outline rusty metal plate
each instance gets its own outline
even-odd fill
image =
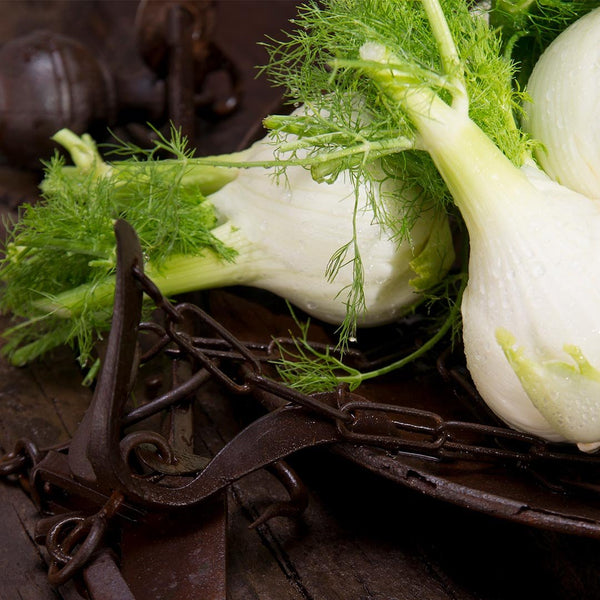
[[[600,538],[600,509],[596,498],[551,490],[531,474],[512,468],[476,463],[457,462],[453,463],[442,463],[420,458],[400,455],[392,457],[374,448],[339,446],[334,451],[356,464],[387,478],[432,497],[451,502],[460,506],[523,524],[563,533]]]

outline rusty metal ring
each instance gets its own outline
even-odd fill
[[[293,468],[284,461],[280,460],[273,463],[266,468],[273,473],[285,488],[289,495],[289,500],[281,501],[272,503],[249,525],[249,529],[254,529],[275,517],[283,517],[298,518],[306,509],[309,502],[308,490]]]
[[[9,453],[0,459],[0,476],[7,476],[19,473],[27,467],[27,459],[24,455],[20,454]]]
[[[53,560],[50,565],[48,572],[48,579],[52,585],[61,585],[69,580],[86,565],[91,557],[98,548],[107,528],[108,522],[106,516],[99,514],[92,517],[86,517],[79,515],[74,515],[67,517],[53,526],[48,533],[45,545]],[[58,540],[65,528],[75,522],[75,527],[66,535],[63,541]],[[71,551],[79,544],[77,551],[71,555]]]
[[[71,514],[58,521],[51,527],[46,535],[45,544],[47,550],[54,562],[65,564],[72,559],[72,555],[62,547],[65,539],[74,532],[80,533],[86,531],[83,527],[89,520],[89,516],[79,512]],[[71,531],[67,531],[70,526]]]
[[[27,438],[22,438],[16,441],[14,453],[17,454],[21,454],[27,457],[32,465],[36,465],[41,459],[41,454],[40,450],[36,444],[32,441]]]
[[[29,466],[35,466],[41,459],[42,453],[36,444],[32,441],[26,438],[21,438],[16,441],[14,450],[0,459],[0,476],[6,476],[19,473],[23,471]]]

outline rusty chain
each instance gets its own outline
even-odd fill
[[[399,452],[445,460],[466,460],[509,461],[522,467],[543,463],[598,466],[600,456],[575,451],[568,445],[552,444],[538,437],[500,426],[474,422],[447,420],[435,412],[373,400],[348,391],[341,385],[335,393],[305,394],[265,375],[263,364],[276,359],[278,347],[295,344],[291,338],[276,338],[266,343],[241,341],[200,307],[190,303],[173,304],[162,295],[151,279],[134,267],[133,274],[143,289],[165,316],[165,324],[141,323],[138,330],[154,334],[158,341],[139,359],[144,363],[162,351],[176,355],[185,355],[202,366],[188,381],[173,391],[139,406],[123,417],[123,425],[130,425],[175,404],[212,377],[231,393],[243,395],[265,392],[277,398],[279,402],[297,405],[335,423],[342,438],[348,443],[376,447],[392,452]],[[0,476],[21,475],[37,463],[47,449],[40,449],[30,440],[17,440],[14,450],[0,459]],[[213,332],[212,336],[193,336],[176,326],[189,316]],[[244,366],[233,377],[225,367],[233,364]],[[468,385],[458,374],[454,379],[468,389]],[[442,376],[450,378],[444,366]],[[471,388],[466,393],[475,394]]]
[[[149,507],[186,506],[202,500],[242,476],[264,465],[277,474],[290,495],[290,501],[275,503],[255,522],[256,526],[272,516],[301,513],[306,504],[306,490],[280,459],[290,453],[317,443],[341,443],[377,448],[391,455],[398,454],[437,460],[470,460],[506,463],[529,469],[537,479],[558,491],[581,490],[598,494],[594,477],[581,477],[583,468],[597,469],[600,457],[575,451],[569,445],[558,445],[499,425],[445,419],[435,412],[365,397],[340,386],[333,392],[305,394],[269,376],[269,363],[279,358],[282,346],[296,344],[292,338],[277,338],[265,343],[242,341],[204,310],[189,302],[173,304],[164,297],[150,278],[135,264],[124,278],[148,296],[162,313],[163,321],[140,322],[129,315],[126,320],[137,325],[138,343],[141,347],[140,332],[155,337],[153,345],[136,353],[133,369],[161,354],[193,364],[188,378],[165,394],[147,401],[119,417],[123,429],[190,398],[191,394],[212,378],[231,394],[268,398],[267,409],[294,407],[299,410],[280,415],[282,421],[260,425],[215,466],[215,462],[194,454],[174,456],[168,441],[155,431],[133,431],[115,440],[124,463],[134,456],[161,479],[193,477],[183,488],[158,486],[118,467],[106,482],[90,480],[85,462],[79,465],[78,485],[74,482],[64,450],[86,460],[93,458],[85,444],[88,432],[84,426],[79,441],[40,450],[32,440],[18,440],[13,451],[0,460],[0,476],[17,478],[40,508],[43,503],[39,474],[51,477],[45,481],[86,496],[101,508],[95,513],[66,512],[39,527],[50,557],[49,580],[57,586],[78,574],[102,545],[112,516],[138,510],[136,502]],[[463,371],[450,369],[441,357],[437,366],[443,379],[475,401],[475,393]],[[94,464],[111,468],[111,447],[101,448]],[[282,445],[274,451],[252,446],[260,441]],[[287,428],[280,438],[270,437],[280,424]],[[240,466],[240,458],[257,450],[257,455]],[[205,336],[190,334],[189,322]],[[359,353],[351,358],[363,363],[367,359]],[[552,478],[544,475],[545,466],[551,466]],[[290,443],[287,437],[292,430],[297,438]],[[118,310],[127,315],[127,301]],[[300,425],[302,432],[293,430]]]
[[[50,557],[50,564],[48,574],[49,582],[53,585],[61,585],[68,581],[86,565],[102,543],[110,522],[123,502],[123,495],[118,492],[114,492],[105,504],[93,515],[86,515],[78,513],[73,513],[56,521],[49,529],[45,538],[45,545]]]
[[[287,338],[276,338],[267,343],[243,342],[198,306],[188,303],[172,305],[160,292],[149,278],[139,270],[134,269],[134,273],[144,290],[165,313],[167,317],[164,329],[153,324],[146,326],[161,334],[159,348],[163,348],[170,342],[197,361],[228,390],[237,394],[247,394],[260,390],[273,394],[283,401],[301,406],[335,422],[344,439],[350,443],[374,446],[398,452],[413,452],[419,455],[426,454],[439,459],[467,459],[515,461],[522,465],[545,461],[575,464],[600,465],[600,457],[571,450],[570,446],[550,443],[538,437],[513,430],[506,427],[473,422],[447,420],[431,411],[379,402],[374,402],[340,387],[335,394],[304,394],[263,374],[262,363],[277,359],[276,349],[286,345],[293,346],[294,340]],[[190,314],[214,333],[214,337],[194,337],[177,329],[177,323]],[[224,360],[244,363],[241,380],[234,380],[219,364]],[[471,395],[476,394],[461,375],[453,372],[454,379]],[[443,377],[451,379],[444,365],[438,365]],[[367,421],[371,431],[376,420],[375,432],[361,431]],[[383,418],[374,418],[375,413]],[[318,345],[320,351],[325,345]]]

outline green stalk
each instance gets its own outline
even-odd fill
[[[234,153],[200,159],[194,159],[181,150],[180,155],[173,159],[154,160],[150,163],[153,174],[168,173],[174,168],[181,169],[180,186],[195,189],[205,196],[212,194],[237,177],[240,164],[248,150]],[[109,177],[119,181],[120,186],[125,186],[132,181],[140,182],[139,176],[147,171],[150,165],[144,160],[129,160],[106,163],[100,154],[93,139],[87,134],[78,136],[68,129],[62,129],[54,135],[52,139],[63,146],[69,153],[75,166],[63,166],[63,173],[79,176],[83,173],[88,174],[92,173],[99,177]],[[157,148],[173,152],[175,147],[164,148],[159,144]],[[41,186],[44,191],[44,181]],[[216,161],[219,165],[215,166]]]
[[[430,90],[418,90],[404,96],[403,101],[418,129],[423,146],[429,153],[444,180],[472,235],[479,230],[483,231],[496,220],[498,207],[505,215],[509,203],[522,195],[525,189],[534,189],[526,177],[468,117],[459,115]]]
[[[442,8],[437,0],[421,0],[427,15],[435,37],[437,41],[444,71],[449,77],[453,85],[453,106],[466,114],[468,110],[468,98],[461,61],[456,48],[451,31],[450,31]]]
[[[413,352],[380,368],[365,372],[354,371],[351,375],[341,376],[337,378],[340,383],[347,383],[351,389],[355,389],[365,381],[385,375],[402,368],[422,357],[440,342],[455,325],[459,317],[460,313],[462,295],[467,283],[467,277],[464,276],[456,298],[447,316],[437,332]]]
[[[502,210],[506,213],[506,203],[518,198],[523,191],[532,187],[525,176],[468,116],[468,105],[463,102],[448,104],[430,88],[407,81],[402,70],[402,61],[380,44],[366,43],[361,49],[361,57],[370,62],[364,67],[365,73],[375,81],[386,95],[401,106],[416,127],[419,146],[431,156],[438,171],[444,180],[471,234],[495,219],[495,207],[505,206]],[[449,52],[446,39],[441,47]],[[457,92],[462,99],[462,90]]]
[[[227,223],[213,230],[213,234],[238,253],[233,261],[227,261],[209,249],[198,255],[175,254],[164,261],[158,268],[149,261],[145,266],[145,271],[165,296],[169,297],[175,295],[203,289],[251,283],[261,272],[261,255],[251,243],[237,230]],[[61,318],[69,319],[80,315],[82,310],[95,311],[105,309],[113,304],[115,281],[114,275],[95,283],[85,284],[69,290],[55,296],[36,302],[36,307],[44,313],[50,313]]]

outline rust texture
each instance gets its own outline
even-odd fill
[[[600,458],[557,449],[531,436],[492,425],[447,420],[431,411],[394,405],[349,392],[341,385],[335,392],[307,395],[291,389],[264,373],[276,345],[242,342],[199,306],[186,302],[171,305],[144,273],[141,249],[134,230],[122,219],[115,224],[118,261],[113,322],[98,381],[90,406],[70,442],[59,448],[41,450],[31,440],[20,440],[2,464],[2,474],[21,477],[39,509],[55,514],[39,521],[35,536],[50,554],[49,582],[59,586],[76,577],[86,580],[90,595],[97,592],[101,598],[118,598],[124,588],[135,597],[142,597],[151,589],[156,598],[226,597],[226,523],[223,493],[234,482],[264,467],[270,467],[289,493],[290,500],[273,502],[250,526],[260,526],[275,517],[300,515],[307,506],[307,492],[293,470],[282,461],[301,450],[333,444],[358,455],[372,447],[376,454],[362,459],[374,469],[400,454],[423,461],[426,456],[440,462],[514,462],[522,469],[552,466],[553,485],[567,491],[579,485],[571,479],[573,467],[597,469]],[[238,397],[254,395],[272,409],[249,424],[212,457],[196,453],[193,442],[192,393],[211,380]],[[142,417],[131,418],[128,408],[140,366],[163,354],[173,360],[171,391],[148,400]],[[167,567],[175,582],[166,593],[157,591],[168,576],[154,559],[166,552],[182,552],[189,559]],[[554,527],[600,537],[600,528],[587,521],[556,516]],[[162,310],[161,324],[140,322],[144,293]],[[198,555],[213,565],[193,582],[187,575]],[[156,431],[143,418],[154,417],[160,411],[169,410],[168,423]],[[145,352],[140,345],[140,335],[149,333],[156,338]],[[486,500],[498,510],[511,504],[507,499]],[[427,480],[427,473],[414,469],[412,478],[421,484]],[[536,525],[536,510],[517,518]],[[98,577],[117,591],[111,597]],[[585,482],[586,491],[594,489],[590,479]],[[203,337],[195,337],[193,330],[200,329]],[[130,431],[132,423],[143,426]]]

